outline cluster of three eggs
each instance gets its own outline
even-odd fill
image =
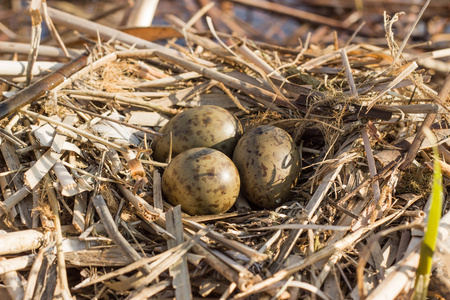
[[[183,211],[191,215],[219,214],[227,211],[233,206],[241,190],[246,198],[251,202],[263,208],[273,208],[285,201],[289,197],[291,188],[295,184],[300,173],[300,162],[298,149],[289,134],[282,129],[269,125],[259,126],[243,134],[242,126],[237,118],[226,110],[216,106],[208,105],[189,109],[172,118],[160,131],[165,136],[155,138],[153,143],[154,159],[158,161],[166,161],[170,154],[174,157],[164,172],[162,182],[163,193],[173,205],[181,205]]]

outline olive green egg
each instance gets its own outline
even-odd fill
[[[241,138],[237,144],[234,151],[233,160],[239,171],[241,182],[241,188],[245,197],[251,202],[263,208],[271,209],[278,206],[287,200],[290,196],[291,189],[296,183],[301,171],[300,158],[298,148],[288,133],[284,129],[269,125],[263,125],[248,131]]]
[[[231,159],[223,153],[217,150],[209,148],[194,148],[181,153],[175,157],[169,164],[163,174],[162,181],[162,189],[164,194],[169,202],[174,205],[181,205],[182,210],[191,215],[198,215],[219,214],[228,211],[234,204],[238,196],[240,189],[240,180],[238,171]]]
[[[232,114],[223,108],[211,105],[206,105],[189,109],[173,117],[159,132],[163,134],[163,137],[155,137],[153,144],[153,156],[156,161],[165,162],[169,156],[170,146],[170,133],[172,133],[172,157],[176,156],[182,152],[192,148],[201,147],[206,147],[216,149],[231,157],[236,144],[243,132],[242,127],[238,119]]]

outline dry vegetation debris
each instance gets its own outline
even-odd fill
[[[274,2],[243,0],[209,2],[211,1],[161,1],[155,12],[155,21],[161,21],[163,16],[170,26],[134,28],[127,21],[135,12],[126,1],[82,2],[44,1],[42,6],[17,8],[19,0],[1,4],[0,50],[5,68],[1,72],[3,99],[0,103],[1,168],[0,183],[2,189],[0,251],[1,299],[50,299],[54,297],[85,299],[156,299],[201,297],[219,299],[358,299],[410,299],[432,176],[431,142],[424,136],[423,128],[431,128],[437,138],[446,185],[450,171],[448,103],[450,86],[450,41],[448,0],[408,5],[401,1],[304,1],[301,7],[287,1]],[[171,117],[190,107],[213,104],[227,109],[239,118],[245,130],[265,123],[287,130],[301,150],[302,172],[289,201],[274,210],[263,210],[250,205],[241,196],[230,212],[211,216],[188,216],[166,202],[161,190],[161,176],[168,163],[153,161],[151,144],[158,131]],[[445,227],[429,295],[438,298],[449,297],[447,244]],[[40,38],[42,16],[53,38]],[[52,44],[60,33],[62,49]],[[26,12],[31,10],[32,24],[28,26]],[[92,12],[90,18],[76,16]],[[37,46],[30,53],[30,43]],[[50,29],[53,22],[58,31]]]

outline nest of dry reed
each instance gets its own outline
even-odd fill
[[[438,140],[444,176],[450,174],[449,166],[447,105],[450,80],[441,80],[449,68],[450,48],[425,49],[408,47],[415,25],[426,19],[429,31],[445,19],[434,4],[429,7],[436,17],[408,10],[410,25],[398,41],[393,29],[402,19],[401,15],[377,15],[383,22],[369,28],[385,30],[384,44],[359,37],[365,27],[349,21],[351,14],[344,0],[341,7],[349,13],[346,21],[301,14],[302,10],[259,1],[270,12],[306,19],[304,31],[312,32],[291,47],[294,35],[286,37],[284,46],[275,46],[273,37],[243,25],[233,14],[232,2],[255,7],[257,1],[223,1],[222,6],[213,8],[199,1],[216,24],[196,23],[202,14],[187,23],[172,15],[165,16],[172,26],[120,31],[52,8],[31,7],[32,36],[39,40],[40,15],[56,24],[63,37],[78,31],[77,41],[64,52],[53,46],[36,46],[41,56],[54,57],[45,65],[31,53],[26,74],[26,83],[16,83],[23,72],[3,75],[4,100],[0,103],[2,168],[0,179],[3,196],[1,204],[0,271],[2,299],[62,298],[131,299],[201,298],[218,299],[352,299],[362,298],[407,299],[411,296],[418,251],[431,184],[432,166],[429,151],[433,145],[423,134],[424,127],[432,129]],[[161,175],[167,164],[152,160],[151,143],[159,128],[175,115],[188,108],[208,104],[224,107],[238,117],[245,128],[271,123],[288,131],[301,149],[302,173],[289,201],[274,210],[263,210],[249,205],[243,197],[228,213],[211,216],[189,216],[167,203],[161,192]],[[443,232],[441,250],[436,256],[429,295],[445,298],[449,295],[447,265],[444,258],[448,243]],[[27,54],[30,48],[16,43],[1,42],[6,52]],[[312,11],[321,12],[333,9],[307,1]],[[343,37],[331,32],[331,25],[343,29]],[[157,44],[135,36],[156,38]],[[325,41],[331,37],[331,46],[320,42],[320,36]],[[231,28],[236,34],[227,33],[224,28]],[[64,58],[65,54],[73,58],[69,63]],[[87,50],[79,46],[81,37]],[[370,0],[366,8],[375,9]],[[47,69],[59,69],[45,75]]]

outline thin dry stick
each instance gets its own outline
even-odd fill
[[[115,224],[110,212],[107,206],[105,201],[101,195],[95,195],[92,199],[93,204],[102,221],[109,236],[114,242],[123,252],[127,256],[135,261],[140,261],[141,257],[133,247],[126,240],[119,231]],[[151,270],[148,265],[144,265],[139,268],[145,274],[150,274]]]
[[[169,116],[173,116],[177,114],[178,110],[169,108],[151,103],[151,102],[133,98],[128,97],[120,95],[116,93],[112,93],[99,91],[79,90],[64,90],[64,93],[70,94],[73,98],[73,95],[86,95],[105,98],[116,100],[116,101],[128,104],[142,106],[167,115]]]
[[[316,286],[309,284],[305,282],[297,281],[291,281],[285,286],[290,287],[297,287],[308,291],[321,297],[322,299],[327,300],[331,300],[327,295],[318,288]]]
[[[185,246],[166,258],[157,260],[148,266],[152,269],[151,273],[139,279],[135,282],[133,282],[132,286],[136,287],[138,292],[158,277],[161,273],[167,269],[175,263],[191,249],[191,247],[196,246],[195,242],[199,239],[193,238],[186,243]],[[201,236],[204,234],[205,230],[203,230],[198,234]]]
[[[151,42],[145,40],[109,27],[93,22],[87,20],[59,10],[48,7],[48,13],[49,15],[55,23],[60,24],[72,29],[95,36],[95,37],[100,36],[101,38],[109,40],[114,39],[124,42],[129,45],[134,45],[135,48],[140,49],[155,49],[166,53],[169,55],[184,57],[181,53],[175,50],[167,48],[161,45]],[[196,60],[207,66],[213,66],[213,63],[200,59]]]
[[[248,114],[250,111],[243,106],[237,97],[235,97],[232,93],[223,83],[219,82],[218,81],[218,86],[226,93],[239,109]]]
[[[352,95],[354,97],[358,96],[357,88],[356,87],[352,73],[349,61],[348,60],[347,53],[344,47],[340,52],[341,53],[341,57],[345,70]]]
[[[343,47],[344,48],[348,47],[356,36],[361,30],[364,26],[366,23],[364,20],[353,33],[352,36],[351,36]]]
[[[154,256],[150,257],[143,258],[119,269],[110,272],[99,277],[93,279],[89,281],[83,282],[74,287],[74,289],[78,289],[86,287],[97,283],[104,282],[115,277],[128,273],[140,268],[145,265],[147,265],[156,261],[162,261],[166,259],[172,255],[190,247],[203,236],[208,232],[204,230],[199,232],[191,238],[185,242],[172,248],[171,248],[164,252]]]
[[[368,104],[367,108],[369,111],[382,96],[393,88],[399,83],[413,72],[418,66],[416,62],[412,62],[409,66],[404,69],[393,81],[389,83],[383,91],[379,94]]]
[[[316,67],[326,63],[327,62],[331,60],[336,59],[340,57],[340,50],[337,50],[332,52],[315,58],[307,61],[307,62],[297,67],[298,70],[309,70]],[[347,53],[358,49],[361,47],[358,45],[353,45],[345,48]]]
[[[282,81],[286,80],[285,79],[284,77],[265,61],[260,57],[253,52],[244,44],[243,43],[237,50],[239,54],[240,54],[258,67],[262,69],[267,75],[272,76]]]
[[[343,251],[351,246],[366,233],[378,227],[392,219],[395,216],[390,215],[374,223],[364,227],[362,227],[353,233],[346,236],[342,239],[318,251],[306,258],[277,272],[271,277],[259,283],[255,284],[252,288],[245,292],[236,295],[232,300],[238,300],[245,299],[251,295],[259,292],[263,289],[270,286],[299,271],[321,260],[330,256],[338,251]]]
[[[0,41],[0,52],[5,53],[10,53],[27,54],[29,53],[30,45],[26,43],[18,43],[14,42]],[[59,48],[52,46],[40,45],[39,50],[39,56],[58,57],[66,57],[63,51]],[[83,50],[75,49],[68,50],[71,57],[75,57],[81,55],[83,52]]]
[[[191,283],[190,280],[186,255],[183,255],[176,263],[169,268],[170,273],[173,278],[173,286],[175,290],[176,299],[184,300],[185,299],[192,299]],[[176,206],[175,208],[171,209],[166,212],[166,227],[169,232],[173,234],[177,238],[174,240],[168,240],[167,244],[169,248],[172,248],[183,243],[183,229],[181,213],[181,206]]]
[[[41,37],[42,27],[41,25],[42,21],[42,17],[40,11],[41,4],[41,0],[32,0],[30,6],[30,10],[32,25],[32,34],[30,51],[28,57],[28,63],[26,73],[26,83],[27,87],[30,83],[32,78],[32,70],[38,54],[38,50]]]
[[[361,132],[361,133],[363,140],[368,164],[371,177],[377,176],[377,172],[373,155],[372,150],[370,144],[370,140],[366,128],[364,128]],[[374,180],[372,184],[374,196],[374,203],[375,207],[377,205],[379,201],[381,196],[380,191],[379,184],[377,180]]]
[[[430,128],[437,115],[438,109],[436,106],[436,111],[428,113],[424,120],[415,137],[407,153],[404,161],[400,167],[400,170],[405,171],[409,166],[416,156],[419,149],[425,137],[424,128]],[[446,78],[442,87],[438,95],[441,101],[445,101],[447,97],[450,92],[450,73]]]
[[[47,1],[43,1],[42,6],[41,6],[44,18],[44,20],[53,38],[58,44],[66,57],[70,58],[70,54],[61,38],[56,29],[51,19],[48,14],[48,10]]]
[[[62,237],[61,222],[60,218],[58,201],[51,179],[48,173],[45,178],[45,187],[47,191],[48,200],[51,207],[54,218],[54,222],[56,229],[55,235],[56,237],[57,261],[58,273],[61,286],[62,290],[62,294],[64,299],[71,299],[70,292],[70,288],[68,283],[66,267],[64,256],[64,252],[62,242]]]
[[[268,258],[267,254],[261,253],[243,244],[233,240],[227,238],[223,235],[213,231],[208,232],[208,237],[209,237],[235,250],[244,254],[256,262],[262,261]],[[193,221],[188,221],[190,220],[183,219],[183,223],[187,226],[200,230],[206,227],[202,225]]]
[[[284,100],[279,97],[274,93],[267,91],[255,86],[228,75],[218,72],[214,70],[183,59],[160,52],[156,52],[157,56],[164,60],[169,61],[184,68],[197,72],[203,75],[208,78],[216,80],[226,85],[239,90],[257,99],[268,108],[272,109],[283,114],[284,114],[284,111],[277,107],[274,103],[279,103],[289,107],[294,106],[289,102]]]
[[[268,76],[264,69],[260,67],[260,64],[265,62],[258,60],[257,63],[259,64],[248,64],[220,39],[217,33],[214,28],[212,20],[209,16],[206,19],[211,32],[221,46],[234,56],[234,59],[238,62],[258,72],[261,76],[269,85],[275,92],[278,97],[283,101],[287,101],[287,99],[279,90]],[[266,66],[270,69],[273,69],[269,66]],[[273,78],[278,79],[275,75]]]
[[[27,300],[32,299],[34,292],[36,283],[38,276],[39,271],[41,268],[44,256],[44,255],[48,250],[47,246],[46,247],[40,248],[36,256],[32,266],[31,268],[27,279],[28,279],[24,295],[23,300]]]
[[[73,74],[85,66],[87,62],[87,55],[83,55],[73,61],[48,75],[40,80],[15,94],[15,95],[0,103],[0,120],[16,112],[21,108],[25,106],[49,91],[57,85],[61,83]]]
[[[253,286],[254,278],[250,277],[241,276],[241,274],[237,272],[230,267],[219,259],[204,247],[198,244],[193,247],[194,252],[204,257],[204,260],[214,269],[228,280],[232,282],[236,283],[238,289],[242,291],[246,291]]]
[[[206,5],[201,7],[190,19],[186,22],[182,28],[182,33],[185,39],[187,45],[192,55],[194,54],[194,52],[189,42],[187,32],[203,15],[212,8],[215,4],[214,2],[211,2]]]

